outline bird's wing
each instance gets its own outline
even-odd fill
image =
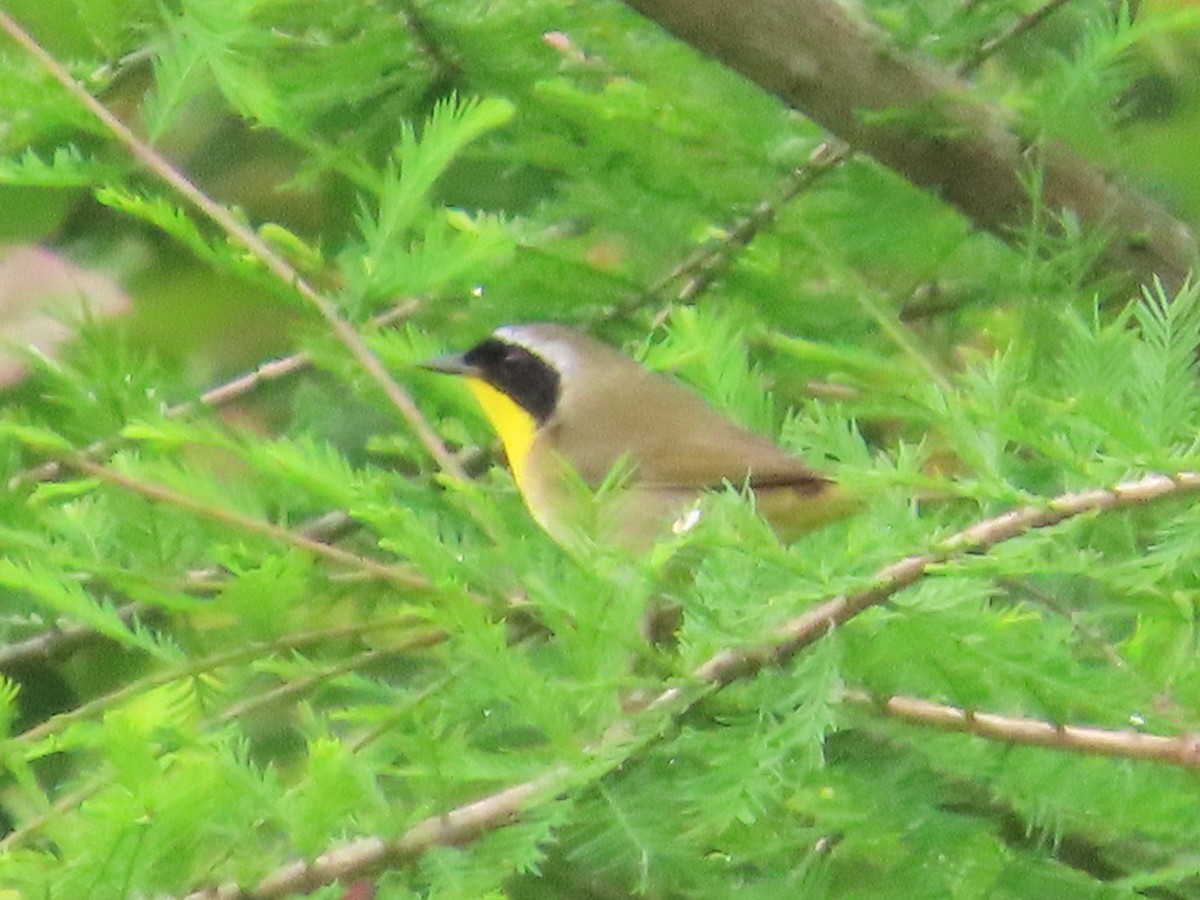
[[[633,478],[640,486],[668,489],[706,490],[730,483],[736,486],[813,486],[814,491],[827,480],[766,438],[746,430],[707,404],[697,393],[669,379],[643,370],[641,379],[622,378],[612,390],[593,389],[588,401],[589,415],[550,425],[547,436],[590,484],[599,484],[622,460],[633,466]]]
[[[799,459],[787,453],[765,438],[732,426],[713,433],[674,442],[669,446],[654,448],[649,452],[634,455],[637,482],[647,486],[684,487],[695,489],[717,488],[727,483],[736,487],[817,486],[825,483],[826,479]]]

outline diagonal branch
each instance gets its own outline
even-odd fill
[[[966,710],[913,697],[897,695],[886,698],[878,698],[864,691],[848,690],[843,692],[842,699],[857,705],[863,705],[908,723],[968,734],[1011,745],[1031,746],[1085,754],[1155,762],[1195,769],[1200,768],[1200,736],[1193,734],[1171,737],[1126,730],[1121,731],[1072,725],[1061,725],[1033,719]]]
[[[398,4],[400,12],[416,44],[425,57],[432,63],[436,71],[435,85],[452,86],[461,79],[463,73],[461,64],[450,55],[435,35],[427,18],[412,0],[401,0]]]
[[[409,394],[393,379],[379,360],[369,350],[353,326],[341,316],[333,302],[318,292],[281,256],[226,208],[206,195],[79,84],[63,66],[1,9],[0,26],[86,109],[99,120],[139,163],[186,199],[259,260],[265,268],[298,293],[317,311],[338,339],[383,391],[442,470],[460,481],[468,480],[465,472],[424,418]]]
[[[229,509],[212,506],[162,485],[134,478],[76,455],[63,461],[66,465],[99,480],[153,501],[166,504],[246,532],[266,537],[280,544],[297,548],[313,556],[407,589],[423,591],[432,589],[430,582],[418,573],[353,553],[263,520],[250,517]]]
[[[13,643],[0,645],[0,670],[37,661],[60,660],[68,656],[78,648],[108,638],[91,628],[64,619],[41,633]],[[322,543],[331,543],[348,531],[358,528],[345,512],[335,511],[318,517],[298,529],[299,536]],[[225,584],[229,574],[219,566],[187,571],[182,588],[197,593],[211,593]],[[141,625],[151,624],[162,615],[163,610],[139,601],[122,603],[115,611],[118,617],[128,624],[136,622]],[[84,586],[97,580],[89,575],[81,575],[78,583]]]
[[[756,235],[773,224],[781,209],[852,157],[854,151],[839,139],[831,137],[823,141],[813,150],[808,161],[790,173],[773,196],[760,200],[751,212],[724,229],[722,237],[698,248],[621,309],[629,309],[647,297],[657,296],[674,281],[681,280],[682,284],[675,296],[678,301],[692,302],[712,284],[731,264],[733,259],[753,241]],[[982,43],[956,67],[959,77],[966,77],[985,61],[1005,46],[1042,23],[1069,0],[1050,0],[1041,7],[1020,18],[1008,29]]]
[[[981,522],[949,537],[932,551],[910,556],[879,570],[868,589],[832,599],[781,625],[771,642],[755,647],[725,650],[713,656],[693,673],[696,680],[718,686],[751,676],[768,667],[783,664],[835,628],[872,606],[878,605],[927,575],[931,568],[955,558],[984,553],[999,544],[1033,530],[1049,527],[1085,513],[1139,506],[1169,496],[1200,492],[1200,472],[1184,472],[1171,476],[1157,474],[1105,488],[1060,495],[1041,505],[1023,507]],[[680,701],[682,689],[673,687],[658,696],[651,706],[671,705]]]
[[[166,419],[182,418],[191,415],[202,408],[217,409],[245,397],[266,384],[285,380],[312,367],[311,355],[304,350],[287,356],[262,362],[255,367],[213,387],[193,399],[173,404],[161,412]],[[58,460],[51,460],[19,472],[10,478],[8,484],[9,490],[15,490],[23,486],[53,479],[59,475],[62,465]],[[370,320],[373,327],[383,327],[408,318],[417,308],[418,300],[409,298]],[[119,435],[112,435],[93,442],[80,452],[89,459],[97,459],[113,452],[125,442]]]
[[[1050,0],[1044,5],[1021,17],[1003,32],[985,41],[957,67],[957,73],[964,77],[971,74],[986,60],[1007,44],[1041,24],[1054,12],[1071,0]]]
[[[14,643],[0,645],[0,672],[22,665],[37,661],[47,661],[68,655],[78,647],[100,640],[103,636],[94,629],[69,622],[63,622],[40,634]],[[143,623],[149,611],[141,604],[133,602],[125,604],[115,611],[117,615],[127,626],[136,621]]]
[[[227,889],[198,892],[188,896],[187,900],[231,900],[238,897],[256,900],[272,900],[309,892],[333,882],[365,877],[389,867],[401,866],[418,858],[434,846],[461,846],[487,833],[517,822],[522,811],[538,800],[550,799],[557,794],[567,779],[567,769],[557,769],[543,776],[426,819],[411,828],[397,839],[366,838],[327,852],[311,863],[298,862],[278,870],[265,879],[250,893],[227,893]]]
[[[1003,110],[972,97],[969,85],[952,73],[900,50],[866,22],[866,14],[832,0],[623,0],[629,6],[778,97],[849,144],[918,185],[936,192],[979,226],[1013,242],[1031,212],[1025,174],[1033,162],[1044,167],[1043,203],[1052,213],[1062,211],[1079,221],[1085,231],[1108,239],[1099,267],[1134,284],[1152,285],[1155,275],[1173,292],[1184,282],[1200,251],[1192,230],[1141,194],[1114,181],[1088,161],[1059,144],[1032,149]]]
[[[774,197],[762,199],[751,212],[731,225],[720,240],[696,249],[670,271],[643,291],[642,296],[655,296],[676,280],[682,280],[683,284],[675,295],[676,300],[686,303],[692,302],[712,284],[729,265],[731,260],[751,243],[756,236],[775,221],[781,209],[824,177],[835,170],[852,155],[851,149],[840,141],[830,138],[816,147],[805,164],[791,171]]]
[[[611,727],[600,748],[625,741],[652,717],[655,724],[663,714],[677,721],[702,698],[732,682],[753,677],[767,667],[786,664],[801,651],[863,611],[886,600],[928,575],[933,567],[948,560],[983,553],[1001,543],[1087,513],[1133,508],[1171,496],[1200,492],[1200,472],[1183,472],[1173,476],[1153,475],[1114,486],[1061,495],[1042,505],[1024,507],[980,522],[949,537],[933,551],[908,557],[879,570],[865,590],[835,598],[782,625],[771,642],[755,647],[720,651],[695,670],[690,685],[669,688],[636,710],[624,727]],[[385,868],[403,865],[435,847],[456,846],[519,821],[531,806],[564,795],[572,783],[570,770],[559,765],[539,776],[419,822],[397,840],[368,837],[328,852],[312,862],[297,861],[277,869],[252,889],[229,885],[190,893],[185,900],[268,900],[311,891],[334,882],[366,877]],[[1057,727],[1037,722],[1037,728],[1001,717],[962,713],[976,722],[973,726],[956,728],[998,741],[1021,732],[1039,746],[1092,753],[1117,758],[1142,759],[1200,769],[1200,753],[1191,739],[1159,738],[1172,752],[1147,752],[1145,748],[1161,746],[1157,741],[1112,739],[1116,732],[1070,727],[1070,737],[1056,741],[1045,738],[1045,730]],[[657,726],[646,744],[661,738],[668,730]],[[941,709],[937,716],[953,722],[954,715]]]

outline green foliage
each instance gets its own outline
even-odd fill
[[[209,239],[188,212],[162,197],[153,197],[131,193],[119,188],[106,185],[95,192],[96,201],[104,205],[150,224],[164,235],[171,237],[209,266],[244,277],[251,277],[259,268],[256,262],[223,239]]]
[[[514,113],[510,104],[497,99],[460,104],[452,97],[434,107],[418,144],[413,127],[402,125],[399,144],[385,172],[379,191],[377,215],[362,210],[357,220],[363,243],[351,246],[345,254],[345,274],[352,293],[384,298],[403,291],[419,294],[436,289],[448,290],[486,264],[501,264],[513,240],[494,217],[472,217],[458,210],[434,209],[428,202],[428,194],[453,160],[471,143],[487,132],[505,124]]]
[[[215,85],[232,109],[254,123],[277,129],[285,122],[284,107],[267,74],[261,53],[272,43],[269,34],[255,27],[255,17],[267,4],[255,0],[215,3],[210,0],[183,0],[177,15],[169,15],[160,33],[155,70],[156,90],[144,108],[152,135],[159,136],[176,120],[184,106],[209,84]]]
[[[104,182],[118,174],[111,169],[87,158],[75,146],[67,145],[55,149],[50,160],[44,159],[31,149],[18,158],[5,158],[0,161],[0,183],[47,188],[52,187],[64,188],[93,185]]]
[[[192,340],[197,305],[218,322],[219,345],[174,355],[139,315],[115,325],[76,320],[77,341],[7,392],[0,430],[0,898],[171,897],[230,881],[248,889],[284,866],[361,838],[393,839],[479,798],[554,774],[520,815],[374,875],[379,897],[1037,897],[1200,896],[1194,776],[1162,764],[1009,744],[901,720],[861,696],[905,695],[974,712],[1178,738],[1200,730],[1200,663],[1196,660],[1198,513],[1186,495],[1127,510],[1100,510],[932,565],[924,578],[779,664],[713,691],[691,674],[720,653],[778,639],[777,629],[831,598],[869,589],[877,572],[987,517],[1148,474],[1197,470],[1199,287],[1115,297],[1091,272],[1098,244],[1045,204],[1030,168],[1031,221],[1006,246],[872,161],[855,158],[778,209],[745,247],[732,238],[739,217],[777,194],[822,138],[819,129],[615,3],[333,2],[62,0],[59,59],[207,192],[285,253],[410,392],[472,478],[445,474],[343,343],[291,285],[131,162],[113,138],[12,46],[0,60],[0,183],[46,196],[79,195],[53,233],[60,251],[121,272],[135,298]],[[459,384],[416,367],[436,352],[469,346],[499,322],[575,322],[689,384],[733,418],[780,441],[866,499],[859,514],[783,547],[735,487],[707,498],[700,524],[636,562],[604,547],[557,548],[530,520],[476,405]],[[1188,50],[1192,15],[1132,12],[1089,0],[1066,6],[977,69],[979,91],[1005,104],[1025,135],[1049,134],[1141,173],[1119,148],[1140,123],[1119,105],[1169,40]],[[869,14],[900,45],[954,65],[1032,10],[1028,3],[871,3]],[[639,634],[646,609],[677,601],[683,610],[675,648],[651,648]],[[699,251],[716,276],[687,303],[674,292],[703,267],[663,277]],[[670,686],[694,701],[685,714],[630,709]],[[276,366],[183,408],[227,375],[302,351]],[[411,297],[402,328],[366,322]],[[256,292],[269,298],[247,318],[240,306]]]

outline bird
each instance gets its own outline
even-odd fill
[[[585,540],[642,555],[672,532],[686,531],[703,513],[697,502],[707,493],[732,487],[752,491],[756,507],[784,541],[849,514],[857,505],[839,485],[769,439],[746,429],[707,403],[697,392],[668,376],[653,371],[618,350],[578,330],[556,323],[505,325],[465,352],[446,355],[421,363],[428,370],[463,377],[500,440],[519,493],[536,523],[555,541],[571,550]]]

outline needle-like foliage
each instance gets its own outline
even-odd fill
[[[1171,162],[1196,146],[1196,16],[1152,4],[872,3],[856,12],[896,54],[973,75],[972,92],[1020,135],[1025,217],[1018,228],[991,229],[862,154],[833,166],[820,128],[619,3],[276,0],[58,0],[51,15],[14,2],[4,9],[49,49],[49,64],[0,38],[0,221],[7,239],[38,243],[121,278],[137,310],[114,324],[68,307],[74,341],[57,354],[21,347],[31,374],[6,391],[0,429],[0,899],[299,896],[401,898],[1200,897],[1197,655],[1200,288],[1164,280],[1132,295],[1105,262],[1106,227],[1048,201],[1040,151],[1061,140],[1187,217],[1200,192]],[[706,496],[700,520],[637,560],[606,546],[557,547],[530,519],[483,417],[461,385],[416,364],[473,344],[499,324],[541,320],[573,323],[691,386],[737,422],[774,438],[863,499],[855,515],[782,546],[736,484]],[[862,110],[868,124],[950,129],[944,108],[887,109]],[[143,147],[102,124],[59,81],[66,75],[151,142]],[[643,638],[647,610],[679,605],[682,619],[668,647]],[[232,214],[222,223],[161,177],[171,168]]]

